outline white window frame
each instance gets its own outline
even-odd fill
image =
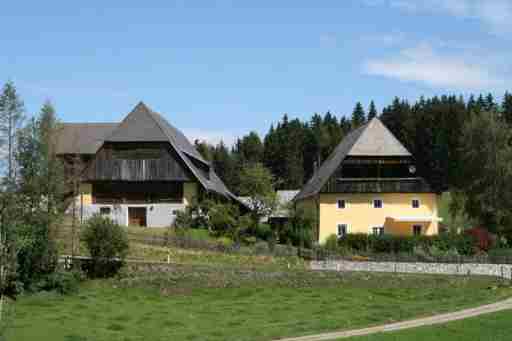
[[[348,208],[348,201],[344,198],[337,198],[336,201],[336,208],[339,210],[344,210]],[[342,208],[339,207],[339,202],[342,201],[344,202],[344,207]]]
[[[372,208],[379,209],[384,208],[384,200],[381,198],[374,198],[373,200],[372,198],[371,206]],[[381,207],[377,207],[376,208],[375,203],[378,199],[381,203]]]
[[[370,229],[370,234],[376,236],[380,236],[385,234],[385,227],[383,226],[370,226],[369,231]],[[379,233],[375,233],[374,229],[378,229],[382,231],[381,233],[379,230]]]
[[[424,230],[424,226],[421,224],[413,224],[412,226],[412,230],[413,236],[419,236],[423,235]],[[416,227],[420,227],[420,233],[418,234],[415,233],[415,229]]]
[[[421,206],[421,200],[418,198],[412,198],[411,201],[411,207],[414,209],[419,209]],[[418,207],[414,207],[414,201],[417,201],[418,203]]]
[[[339,232],[339,228],[341,225],[345,225],[345,235],[349,234],[349,225],[348,223],[344,223],[340,222],[342,223],[337,223],[336,228],[336,234],[338,238],[341,238],[345,236],[340,236]]]

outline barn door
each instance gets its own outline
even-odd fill
[[[147,209],[146,207],[128,207],[129,225],[132,226],[136,226],[147,227],[146,223]]]

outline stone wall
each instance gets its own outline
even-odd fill
[[[492,276],[509,279],[512,279],[512,265],[508,264],[485,264],[469,263],[465,264],[443,263],[416,263],[394,262],[366,262],[344,261],[313,261],[309,264],[312,270],[345,271],[383,272],[407,273],[430,274],[461,275],[479,275]]]

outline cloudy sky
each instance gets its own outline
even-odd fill
[[[38,2],[21,0],[2,4],[0,15],[0,82],[13,79],[24,99],[28,113],[36,112],[46,98],[53,101],[63,121],[119,121],[140,99],[164,115],[191,138],[202,138],[212,142],[222,139],[229,143],[236,137],[253,130],[263,133],[286,112],[292,117],[309,118],[312,113],[330,110],[338,115],[349,114],[357,100],[367,105],[374,98],[379,108],[389,103],[395,95],[415,101],[417,97],[448,93],[467,95],[473,92],[492,92],[500,97],[507,89],[511,74],[512,0],[326,0],[192,1],[137,1]]]

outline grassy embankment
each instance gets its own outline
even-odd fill
[[[7,340],[74,341],[181,340],[256,341],[374,325],[455,310],[498,300],[512,294],[511,288],[499,286],[495,279],[415,275],[351,273],[315,273],[303,271],[257,271],[239,268],[192,267],[188,264],[165,274],[131,274],[120,279],[90,281],[83,284],[79,293],[71,296],[61,296],[49,293],[23,297],[16,303],[16,315],[7,333]]]

